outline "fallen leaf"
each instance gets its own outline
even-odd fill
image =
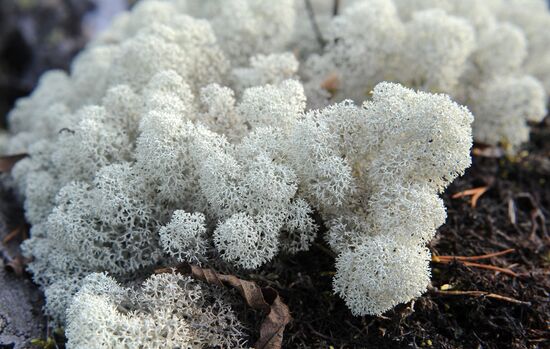
[[[0,172],[2,173],[11,171],[11,170],[16,163],[22,159],[28,156],[28,154],[18,154],[14,155],[4,156],[0,157]]]
[[[27,264],[28,260],[22,256],[21,255],[17,255],[17,256],[13,258],[3,251],[2,250],[2,255],[3,259],[4,267],[8,272],[11,272],[18,276],[24,275],[25,267]]]
[[[280,349],[282,346],[283,335],[285,327],[292,319],[288,306],[284,303],[276,290],[270,287],[261,287],[254,282],[241,279],[233,275],[220,274],[211,269],[203,268],[193,265],[181,265],[174,269],[170,268],[157,269],[155,273],[162,273],[175,271],[187,274],[189,273],[195,278],[214,285],[223,286],[229,286],[237,290],[251,308],[263,311],[268,313],[261,325],[260,332],[260,336],[255,345],[255,349]]]
[[[336,93],[339,88],[340,84],[340,80],[338,74],[334,73],[329,74],[323,81],[320,86],[323,89],[327,91],[332,95]]]

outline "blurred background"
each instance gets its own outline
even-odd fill
[[[73,58],[85,45],[88,41],[106,27],[111,21],[114,16],[132,6],[137,0],[0,0],[0,129],[6,128],[6,116],[17,98],[27,95],[31,92],[43,72],[50,69],[68,69]]]
[[[0,0],[0,128],[6,128],[6,116],[17,98],[27,95],[31,92],[43,72],[50,69],[68,69],[73,58],[85,45],[89,40],[107,26],[115,15],[131,6],[136,1],[130,0]]]

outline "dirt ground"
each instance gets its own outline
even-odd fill
[[[21,240],[19,238],[7,243],[0,243],[0,349],[25,349],[30,347],[29,343],[32,339],[46,337],[46,320],[42,314],[43,296],[28,275],[19,275],[13,268],[14,258],[19,252],[18,246]],[[0,241],[4,241],[8,233],[14,230],[10,228],[20,226],[22,212],[13,206],[13,198],[0,187],[0,193],[2,200],[0,200]]]

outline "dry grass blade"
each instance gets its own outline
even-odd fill
[[[432,262],[442,264],[446,264],[450,263],[454,261],[461,264],[465,266],[473,267],[490,270],[503,273],[511,276],[516,277],[520,275],[518,274],[508,268],[504,268],[487,264],[471,262],[477,260],[490,258],[507,254],[516,251],[513,249],[509,249],[502,251],[483,255],[475,256],[432,256]]]
[[[28,156],[28,154],[18,154],[14,155],[4,156],[0,157],[0,173],[9,172],[17,162],[24,158]]]
[[[260,337],[255,345],[255,349],[280,349],[282,346],[283,333],[286,325],[292,320],[288,306],[282,300],[277,291],[270,287],[260,287],[254,282],[240,279],[233,275],[220,274],[210,269],[200,267],[192,265],[183,265],[175,268],[176,272],[189,273],[195,278],[214,285],[223,286],[229,286],[236,289],[245,300],[248,305],[254,309],[263,311],[268,314],[261,325],[260,332]],[[156,273],[173,272],[173,268],[156,269]]]
[[[6,245],[15,238],[19,235],[20,235],[20,231],[21,227],[18,227],[14,229],[3,238],[2,242],[5,246]]]
[[[477,202],[482,195],[487,191],[489,187],[488,186],[485,186],[481,187],[473,188],[456,193],[451,196],[454,199],[464,197],[471,196],[471,207],[474,208],[477,206]]]
[[[21,241],[27,239],[28,237],[28,233],[27,228],[25,225],[21,225],[9,232],[2,240],[2,244],[6,245],[15,239],[19,237]]]
[[[512,248],[510,249],[509,249],[493,253],[475,256],[448,256],[444,255],[440,256],[434,256],[434,261],[448,259],[454,259],[462,261],[467,261],[485,259],[503,255],[508,254],[515,251],[516,250]]]
[[[473,267],[490,270],[503,273],[509,275],[509,276],[518,277],[519,275],[513,271],[507,268],[498,267],[496,266],[478,263],[468,262],[462,262],[462,264],[466,266]]]
[[[530,305],[532,304],[529,302],[522,301],[509,297],[483,291],[470,291],[448,290],[437,290],[436,288],[435,292],[439,294],[446,295],[455,295],[459,296],[461,295],[479,297],[485,297],[499,300],[513,303],[517,304]]]
[[[516,225],[517,221],[516,207],[515,203],[513,199],[509,199],[508,202],[508,214],[510,222],[514,225]]]

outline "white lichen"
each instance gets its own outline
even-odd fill
[[[46,294],[46,312],[66,328],[72,347],[163,346],[192,346],[239,347],[241,329],[225,302],[210,302],[215,292],[180,276],[153,276],[139,289],[135,281],[158,265],[176,262],[211,264],[245,273],[277,261],[280,254],[292,255],[309,249],[323,226],[325,240],[337,256],[334,288],[355,315],[378,314],[424,293],[430,279],[428,243],[445,220],[446,212],[439,194],[470,165],[472,138],[481,143],[506,145],[513,154],[529,136],[529,124],[545,117],[550,77],[549,14],[542,1],[374,0],[342,1],[339,15],[331,16],[331,1],[312,1],[325,46],[318,43],[302,1],[220,0],[146,0],[124,15],[75,59],[70,72],[47,72],[32,95],[19,100],[9,116],[10,137],[0,143],[7,154],[29,153],[13,168],[11,184],[24,202],[26,219],[32,224],[31,238],[23,243],[24,255],[34,258],[28,267]],[[236,329],[229,334],[220,329]]]
[[[104,274],[95,273],[87,276],[67,312],[68,324],[66,331],[68,348],[82,349],[109,348],[202,348],[209,347],[232,348],[244,348],[242,327],[219,290],[209,292],[188,277],[174,274],[155,275],[146,280],[139,288],[124,288],[112,278]]]

